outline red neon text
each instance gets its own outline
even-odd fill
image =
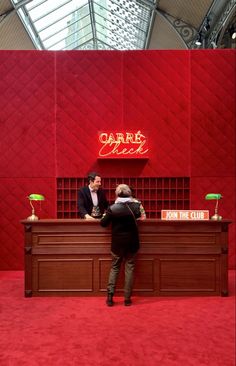
[[[141,131],[138,131],[135,133],[128,132],[124,133],[119,132],[115,133],[100,133],[99,137],[99,141],[102,145],[99,151],[99,157],[118,157],[126,156],[139,157],[147,154],[148,150],[150,150],[146,147],[147,141],[146,136],[141,133]]]

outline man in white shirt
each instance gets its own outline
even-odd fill
[[[106,195],[104,191],[101,187],[101,177],[97,172],[92,172],[88,174],[88,186],[83,187],[79,190],[78,195],[78,207],[81,218],[88,219],[100,219],[107,208],[109,204],[107,200]]]

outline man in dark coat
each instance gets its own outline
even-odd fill
[[[101,187],[101,176],[95,172],[91,172],[88,176],[88,186],[83,187],[79,190],[78,195],[78,208],[81,218],[88,219],[97,219],[101,218],[103,214],[108,207],[108,202],[104,191]]]
[[[135,263],[135,257],[139,247],[139,237],[136,219],[140,217],[140,202],[134,202],[131,193],[130,187],[124,184],[120,184],[116,189],[116,194],[117,198],[114,204],[109,207],[105,215],[101,220],[101,225],[105,227],[112,223],[112,231],[111,250],[112,260],[107,289],[108,293],[106,302],[108,306],[112,306],[114,304],[113,300],[116,284],[122,261],[125,260],[125,273],[124,296],[124,304],[127,306],[131,305],[131,296],[133,281],[133,275]]]

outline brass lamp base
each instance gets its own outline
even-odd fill
[[[34,221],[35,221],[39,220],[38,216],[37,216],[34,214],[33,214],[27,218],[27,220]]]
[[[211,218],[211,220],[222,220],[222,216],[218,215],[219,214],[214,214]]]

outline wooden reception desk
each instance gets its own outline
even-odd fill
[[[140,234],[141,246],[137,260],[133,295],[160,296],[228,295],[227,259],[228,247],[228,227],[231,222],[227,220],[217,221],[164,221],[153,219],[138,222]],[[54,219],[31,222],[26,220],[22,221],[25,232],[25,296],[97,296],[105,294],[111,260],[110,253],[110,229],[101,227],[98,221],[89,221],[77,219]],[[121,274],[117,286],[116,294],[122,296],[123,274]]]

